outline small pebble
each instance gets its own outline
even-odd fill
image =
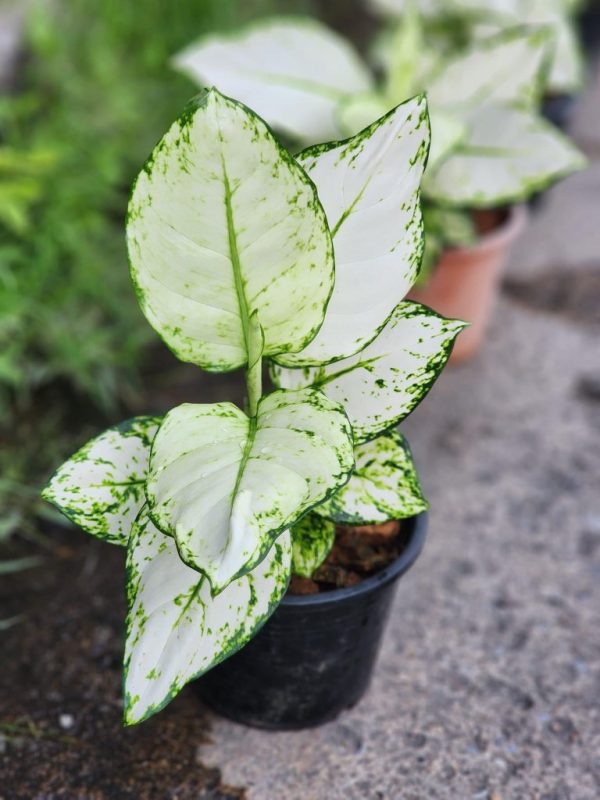
[[[74,722],[74,717],[70,714],[61,714],[59,717],[59,723],[60,727],[64,730],[68,730],[73,726]]]

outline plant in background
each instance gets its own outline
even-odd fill
[[[407,101],[349,140],[311,148],[293,159],[254,112],[212,89],[195,100],[158,144],[134,185],[127,225],[131,271],[143,312],[177,357],[212,372],[245,369],[248,405],[244,411],[230,403],[179,405],[163,418],[137,417],[95,438],[58,470],[43,495],[93,536],[127,547],[128,614],[125,659],[125,721],[131,725],[158,711],[187,683],[238,650],[255,634],[285,593],[293,564],[298,574],[311,574],[332,547],[332,519],[372,522],[416,514],[425,505],[405,441],[391,429],[421,401],[441,370],[464,323],[441,318],[430,309],[401,300],[418,275],[423,242],[418,189],[430,142],[425,99]],[[268,359],[279,388],[265,395],[262,390],[262,364]]]
[[[542,26],[552,29],[555,43],[546,87],[548,93],[557,94],[577,92],[581,87],[583,78],[583,59],[575,24],[575,16],[583,4],[580,0],[415,0],[369,0],[369,5],[378,13],[393,20],[408,15],[413,4],[426,19],[432,45],[447,51],[475,40],[498,34],[515,25]]]
[[[539,106],[545,87],[552,42],[551,30],[514,28],[441,60],[427,46],[423,21],[413,6],[395,32],[384,79],[378,83],[347,42],[315,21],[305,20],[271,20],[259,23],[231,36],[208,36],[176,55],[173,65],[200,83],[212,83],[252,105],[268,122],[299,142],[316,141],[334,136],[352,134],[415,92],[427,90],[432,122],[432,150],[423,187],[428,223],[428,263],[434,261],[443,245],[470,244],[477,236],[469,211],[518,203],[583,165],[584,159],[568,140],[540,117]],[[315,54],[314,59],[306,59],[307,51]]]

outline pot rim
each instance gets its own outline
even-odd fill
[[[292,595],[286,594],[280,602],[281,606],[298,606],[331,605],[362,594],[367,594],[388,584],[399,578],[413,565],[423,548],[428,526],[428,512],[425,511],[415,516],[402,520],[403,524],[410,524],[412,528],[410,538],[406,547],[400,556],[384,569],[367,578],[354,586],[308,595]]]
[[[527,205],[523,204],[515,204],[508,207],[508,214],[505,221],[501,225],[490,232],[480,236],[476,244],[471,246],[459,247],[451,247],[446,250],[447,254],[457,255],[477,253],[501,248],[510,244],[517,238],[524,228],[528,215]]]

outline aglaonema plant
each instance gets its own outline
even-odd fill
[[[131,273],[144,315],[177,357],[210,372],[245,371],[248,401],[244,410],[228,402],[180,405],[161,417],[136,417],[90,441],[55,473],[43,495],[92,536],[127,548],[127,614],[124,668],[124,722],[136,724],[162,708],[183,686],[238,650],[256,633],[284,596],[291,573],[310,575],[325,558],[333,542],[335,521],[370,522],[419,514],[426,506],[405,440],[393,428],[417,405],[440,373],[462,324],[402,299],[417,277],[424,245],[418,191],[429,146],[429,121],[423,96],[404,103],[350,139],[306,150],[294,160],[254,112],[212,88],[193,101],[156,147],[134,184],[127,223]],[[268,360],[279,389],[263,392],[263,363]]]
[[[175,67],[200,83],[212,83],[250,103],[267,121],[297,142],[308,143],[354,133],[415,92],[427,91],[432,121],[432,148],[423,187],[427,210],[428,256],[435,257],[444,245],[471,244],[477,236],[470,212],[518,203],[583,166],[585,160],[569,140],[541,117],[540,104],[545,90],[554,44],[553,29],[513,27],[498,35],[475,41],[460,52],[437,50],[427,44],[428,18],[424,19],[413,1],[401,4],[406,12],[392,33],[382,61],[385,75],[379,81],[343,38],[316,21],[275,19],[260,22],[230,36],[209,36],[185,49],[172,60]]]
[[[570,93],[581,89],[583,77],[583,58],[574,19],[582,4],[581,0],[368,0],[369,6],[375,11],[392,20],[407,16],[413,4],[427,21],[432,46],[448,51],[469,42],[497,34],[516,25],[544,26],[553,30],[554,46],[551,56],[546,89],[548,93]]]

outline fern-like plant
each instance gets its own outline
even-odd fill
[[[406,443],[392,428],[418,404],[439,374],[463,325],[402,299],[418,275],[423,246],[419,186],[429,146],[429,121],[423,96],[401,105],[352,138],[307,150],[293,159],[254,111],[212,89],[196,98],[161,140],[137,178],[130,201],[127,230],[132,276],[144,315],[178,358],[211,372],[245,369],[248,406],[243,410],[230,403],[180,405],[161,418],[138,416],[90,441],[55,473],[43,495],[89,534],[127,548],[127,628],[125,658],[125,722],[138,723],[163,707],[183,686],[241,648],[268,618],[286,591],[293,565],[298,574],[311,574],[331,548],[334,521],[371,522],[413,515],[426,508]],[[263,394],[262,377],[266,359],[280,388]]]

